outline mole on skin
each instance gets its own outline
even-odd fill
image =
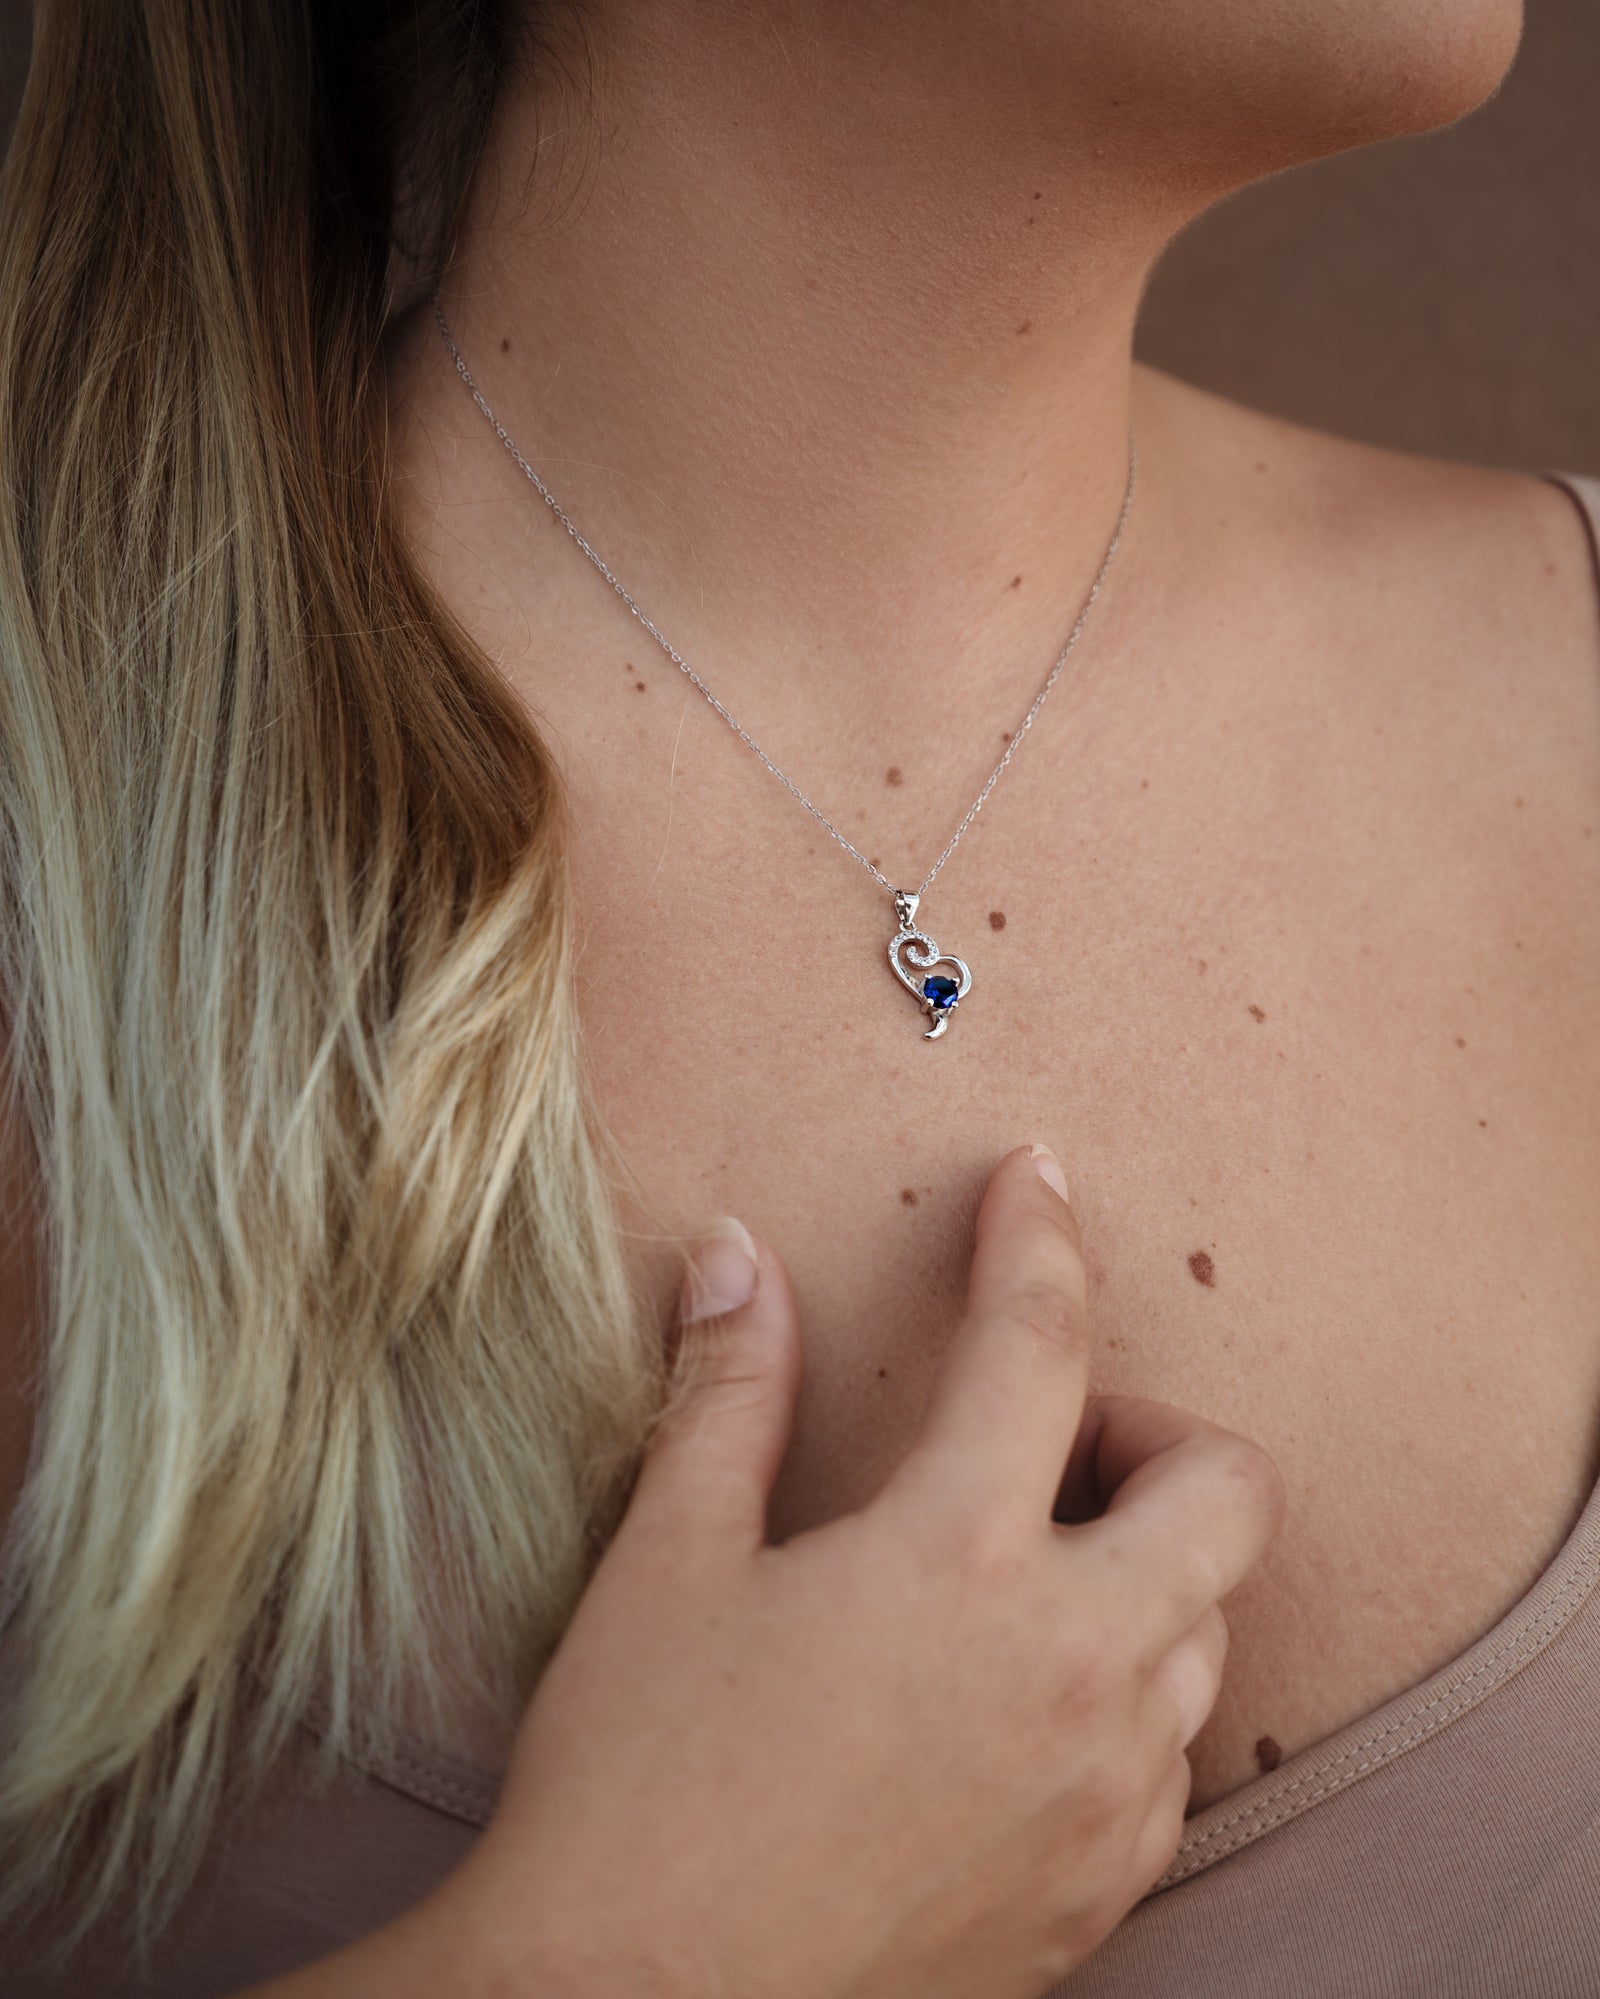
[[[917,1205],[918,1197],[914,1189],[908,1187],[901,1190],[900,1198],[903,1204],[910,1208]]]
[[[1001,931],[1005,928],[1006,920],[1004,912],[1000,910],[994,910],[989,913],[988,920],[991,928],[996,931]]]
[[[903,772],[899,766],[890,766],[885,775],[885,783],[892,788],[899,788],[903,783]]]
[[[1251,1004],[1248,1008],[1248,1010],[1258,1023],[1264,1021],[1266,1017],[1263,1011],[1258,1005]]]
[[[1282,1752],[1279,1744],[1269,1735],[1265,1735],[1256,1742],[1255,1753],[1260,1771],[1265,1774],[1277,1768],[1282,1758]]]
[[[1188,1265],[1196,1281],[1208,1287],[1214,1287],[1215,1277],[1213,1260],[1206,1251],[1200,1250],[1191,1254],[1188,1259]]]

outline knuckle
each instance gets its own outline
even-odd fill
[[[1215,1661],[1219,1674],[1226,1659],[1231,1639],[1230,1629],[1224,1610],[1219,1603],[1210,1605],[1199,1622],[1197,1629],[1208,1649],[1209,1654]]]
[[[998,1512],[972,1525],[960,1537],[955,1549],[962,1583],[977,1595],[988,1598],[1018,1590],[1033,1565],[1033,1555],[1017,1523]]]
[[[1032,1281],[1021,1287],[1009,1301],[1008,1317],[1030,1352],[1048,1361],[1076,1359],[1080,1346],[1079,1329],[1082,1323],[1079,1305],[1067,1289],[1055,1283]]]
[[[1154,1666],[1153,1677],[1165,1694],[1163,1712],[1169,1748],[1181,1747],[1191,1741],[1213,1709],[1220,1692],[1222,1673],[1221,1660],[1198,1629],[1177,1644]]]
[[[771,1404],[777,1389],[770,1373],[741,1365],[732,1352],[719,1355],[704,1355],[690,1378],[685,1379],[666,1426],[693,1434],[707,1424],[716,1424],[765,1410]]]

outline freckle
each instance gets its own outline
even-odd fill
[[[1188,1265],[1195,1280],[1206,1287],[1214,1287],[1215,1280],[1213,1260],[1207,1252],[1200,1250],[1191,1254],[1188,1259]]]
[[[1263,1735],[1254,1746],[1260,1772],[1266,1774],[1276,1769],[1281,1761],[1282,1753],[1280,1745],[1269,1735]]]
[[[1547,562],[1545,566],[1545,574],[1553,576],[1558,573],[1558,567],[1555,563]]]
[[[1019,574],[1014,576],[1009,587],[1013,589],[1020,587],[1023,580],[1022,576]]]
[[[1487,1120],[1480,1117],[1477,1121],[1480,1128],[1487,1128]]]
[[[888,1370],[882,1366],[877,1371],[878,1379],[883,1380],[888,1378]]]
[[[1189,1200],[1191,1206],[1198,1206],[1198,1198],[1190,1195]]]
[[[1141,790],[1149,790],[1149,779],[1146,777],[1141,779]]]
[[[1204,976],[1208,967],[1208,961],[1201,959],[1197,961],[1199,974]]]
[[[885,783],[892,788],[898,788],[904,784],[903,773],[900,767],[891,765],[885,774]]]
[[[645,682],[640,681],[635,683],[635,691],[643,692],[648,690]]]
[[[875,869],[880,866],[880,862],[874,858],[869,858],[869,865]]]
[[[1221,1344],[1224,1351],[1232,1351],[1234,1346],[1234,1341],[1232,1336],[1224,1336]]]
[[[1521,808],[1525,805],[1525,800],[1519,796],[1514,798],[1514,807]]]
[[[1035,191],[1032,197],[1034,200],[1038,200],[1042,198],[1042,191]]]
[[[1001,732],[1001,738],[1002,743],[1007,744],[1011,742],[1012,738],[1012,733],[1008,731],[1006,732]]]
[[[510,351],[511,345],[509,338],[503,338],[500,345],[500,351],[503,353]]]
[[[1455,1038],[1455,1044],[1458,1049],[1464,1049],[1467,1045],[1464,1038],[1459,1036]]]
[[[931,1197],[934,1191],[933,1187],[931,1185],[923,1188],[921,1192]]]
[[[1031,331],[1032,324],[1030,319],[1025,319],[1015,330],[1018,336],[1025,335]]]
[[[1263,1010],[1255,1004],[1251,1004],[1248,1008],[1249,1012],[1258,1023],[1263,1022],[1266,1017]]]
[[[1037,218],[1030,214],[1026,219],[1028,226],[1033,226]]]
[[[814,277],[807,277],[805,281],[805,285],[808,290],[815,290],[818,286],[818,280]]]
[[[1256,461],[1254,469],[1258,473],[1265,473],[1268,468],[1266,461]]]
[[[900,1198],[903,1204],[910,1208],[917,1205],[918,1197],[916,1191],[912,1188],[908,1187],[901,1190]]]
[[[999,910],[989,912],[988,920],[991,928],[996,932],[1004,930],[1006,924],[1006,918],[1004,912]]]
[[[1521,940],[1514,940],[1514,948],[1518,950],[1523,949],[1523,945]]]

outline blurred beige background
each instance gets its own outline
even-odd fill
[[[1196,224],[1169,252],[1150,289],[1139,346],[1148,360],[1247,403],[1349,434],[1478,461],[1600,472],[1600,0],[1528,0],[1527,34],[1516,68],[1498,97],[1446,133],[1366,150],[1250,189]],[[0,122],[6,130],[26,62],[28,0],[0,0]]]

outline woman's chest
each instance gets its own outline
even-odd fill
[[[666,1316],[680,1238],[711,1212],[736,1212],[785,1257],[802,1304],[807,1369],[794,1440],[773,1499],[774,1531],[793,1532],[868,1499],[907,1445],[960,1300],[975,1199],[998,1154],[1026,1138],[1047,1141],[1064,1161],[1083,1223],[1097,1351],[1093,1386],[1181,1402],[1263,1441],[1286,1471],[1292,1515],[1270,1556],[1228,1603],[1232,1642],[1226,1691],[1194,1750],[1196,1807],[1375,1706],[1463,1651],[1524,1591],[1567,1533],[1600,1468],[1600,897],[1593,831],[1599,789],[1572,745],[1509,744],[1501,774],[1407,789],[1415,748],[1357,758],[1331,727],[1320,759],[1279,741],[1276,761],[1229,773],[1207,755],[1095,777],[1053,821],[1047,770],[1017,789],[1003,837],[971,840],[923,907],[924,928],[971,963],[974,986],[938,1044],[887,968],[888,900],[820,833],[785,826],[782,805],[690,756],[657,822],[579,853],[583,1000],[601,1105],[632,1186],[627,1209],[640,1268]]]

